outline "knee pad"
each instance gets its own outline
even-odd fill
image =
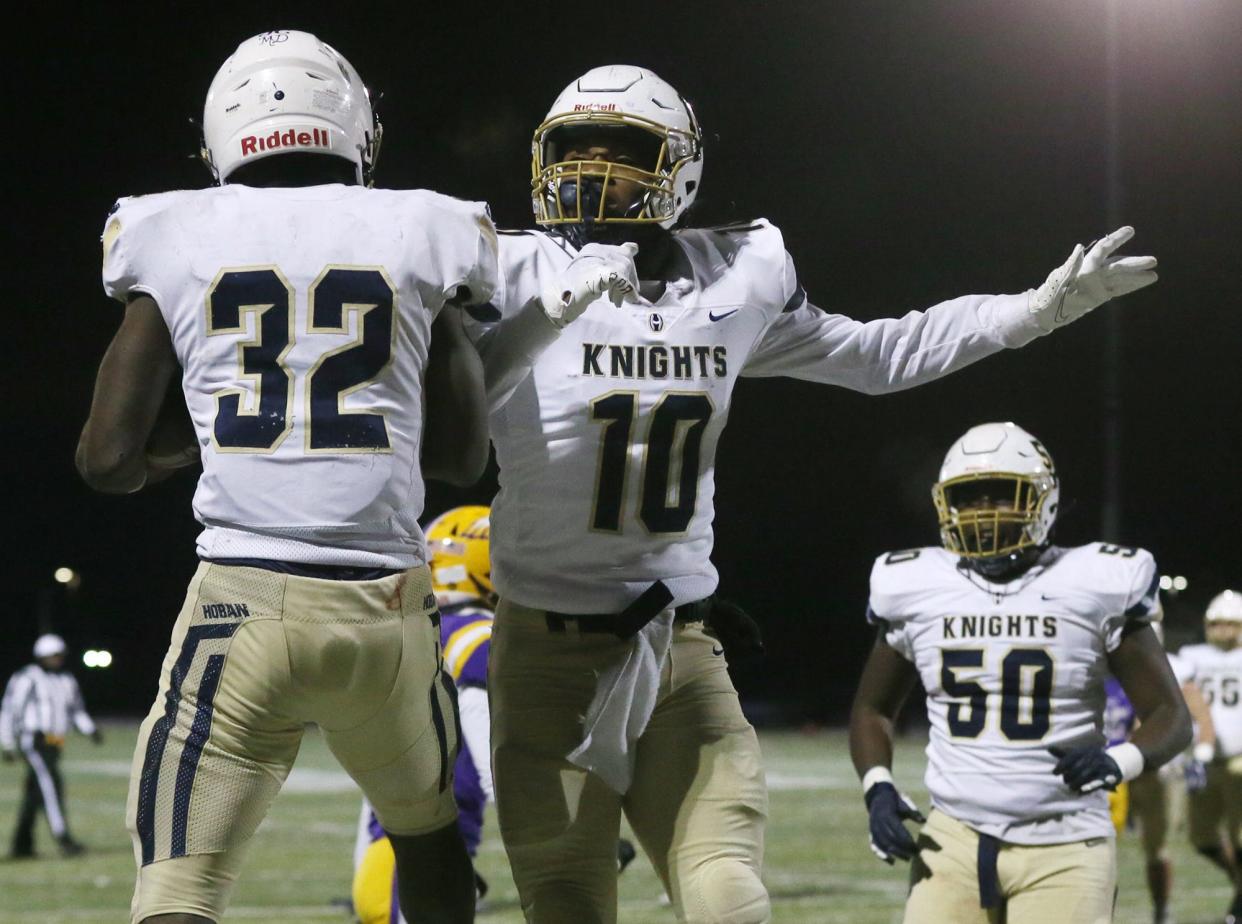
[[[767,924],[771,918],[771,908],[767,891],[755,870],[740,860],[728,857],[710,861],[699,868],[692,877],[692,881],[683,883],[682,903],[685,924]]]

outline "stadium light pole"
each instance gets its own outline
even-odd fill
[[[1105,541],[1118,542],[1123,540],[1122,491],[1123,428],[1122,423],[1122,312],[1114,306],[1105,315],[1105,336],[1102,369],[1103,418],[1101,427],[1103,440],[1103,496],[1101,510],[1100,534]],[[1118,33],[1121,0],[1108,0],[1106,7],[1105,42],[1106,75],[1105,90],[1106,199],[1105,203],[1106,233],[1118,227],[1121,220],[1123,188],[1121,178],[1120,87],[1120,41]]]

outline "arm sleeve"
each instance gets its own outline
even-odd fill
[[[546,316],[537,300],[532,299],[512,314],[488,325],[475,324],[475,342],[483,361],[489,408],[493,412],[503,406],[531,372],[540,355],[556,340],[560,333]]]
[[[72,696],[70,704],[70,717],[78,732],[84,735],[92,735],[97,727],[86,709],[79,685],[75,678],[71,677],[72,689]]]
[[[490,761],[490,723],[487,691],[479,687],[466,687],[459,690],[458,704],[463,737],[469,750],[479,778],[480,785],[488,801],[494,801],[494,789]]]
[[[10,751],[16,749],[22,706],[28,694],[30,683],[29,679],[18,674],[9,679],[3,699],[0,703],[0,750]]]
[[[870,394],[899,391],[939,378],[1008,347],[1018,347],[1034,338],[1025,326],[1004,320],[1019,315],[1029,296],[1025,292],[1014,295],[969,295],[945,301],[923,311],[911,311],[902,317],[863,322],[823,311],[810,303],[796,280],[792,260],[786,255],[783,285],[787,298],[784,309],[775,316],[751,353],[741,375],[755,377],[786,376],[845,387]]]

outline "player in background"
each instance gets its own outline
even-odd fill
[[[1110,814],[1119,836],[1130,820],[1137,821],[1144,855],[1147,886],[1152,900],[1154,924],[1172,924],[1170,901],[1173,878],[1172,862],[1168,850],[1168,833],[1179,828],[1184,817],[1187,788],[1200,787],[1205,769],[1203,763],[1194,756],[1181,753],[1155,771],[1146,771],[1131,781],[1120,783],[1109,795]],[[1209,709],[1193,679],[1191,667],[1176,654],[1169,653],[1167,659],[1179,684],[1194,726],[1195,754],[1210,757],[1215,739]],[[1109,747],[1128,741],[1137,725],[1137,717],[1133,706],[1117,678],[1110,676],[1106,682],[1106,704],[1104,714],[1104,733]],[[1159,640],[1164,644],[1162,616],[1158,615],[1151,625]]]
[[[182,460],[194,456],[157,426],[161,400],[173,375],[181,382],[203,468],[195,497],[200,563],[174,628],[155,703],[140,729],[126,814],[139,870],[131,914],[134,921],[219,921],[251,838],[292,765],[307,722],[317,722],[334,754],[366,794],[394,840],[403,907],[421,922],[466,922],[473,918],[474,884],[453,801],[451,756],[457,748],[455,695],[440,658],[437,611],[418,521],[423,499],[423,472],[469,484],[487,464],[482,366],[460,329],[459,304],[490,299],[495,283],[495,236],[485,207],[426,192],[368,189],[381,134],[361,78],[341,54],[308,33],[276,30],[246,40],[219,70],[206,97],[203,156],[220,186],[120,200],[104,231],[104,289],[126,304],[124,321],[104,357],[77,456],[78,469],[91,486],[110,493],[134,492],[168,472],[149,453]]]
[[[1061,491],[1051,456],[1034,437],[1010,422],[974,426],[949,449],[933,492],[943,546],[881,554],[872,569],[868,619],[878,627],[878,637],[863,671],[851,716],[850,746],[869,812],[872,849],[887,862],[913,859],[905,924],[991,924],[1003,920],[1011,924],[1101,924],[1111,921],[1116,888],[1115,840],[1105,790],[1162,765],[1190,743],[1191,724],[1175,678],[1150,623],[1158,611],[1158,574],[1149,552],[1100,542],[1066,549],[1050,543]],[[916,843],[902,821],[924,819],[892,783],[893,724],[907,695],[921,678],[931,729],[926,777],[933,807]],[[1101,731],[1108,673],[1117,676],[1143,721],[1129,742],[1107,747]]]
[[[681,921],[747,924],[769,920],[770,902],[760,877],[767,798],[758,743],[728,676],[713,596],[718,576],[711,562],[715,454],[738,377],[791,376],[872,393],[893,392],[932,380],[1005,348],[1021,346],[1114,297],[1153,282],[1155,259],[1113,257],[1132,232],[1124,228],[1090,248],[1081,247],[1036,290],[1001,296],[968,295],[904,317],[863,323],[823,311],[808,301],[779,230],[765,220],[714,229],[689,228],[684,220],[700,189],[705,154],[702,131],[686,99],[650,70],[622,65],[595,68],[567,86],[533,136],[532,196],[538,230],[501,234],[502,285],[493,306],[470,312],[489,380],[490,428],[500,467],[500,492],[493,504],[493,563],[498,605],[490,683],[499,822],[527,920],[611,922],[617,913],[613,849],[623,811],[659,874]]]
[[[441,636],[444,661],[457,689],[462,730],[461,747],[455,767],[454,792],[459,811],[458,822],[471,857],[475,857],[481,840],[485,805],[494,799],[491,773],[487,667],[496,597],[491,580],[488,506],[464,506],[447,511],[431,522],[426,531],[432,584],[441,613]],[[395,905],[395,873],[392,849],[368,802],[364,797],[354,857],[353,905],[361,924],[405,924]],[[622,872],[636,854],[632,845],[622,838],[617,845],[618,870]],[[475,869],[477,900],[481,903],[489,886]]]
[[[1189,836],[1194,849],[1225,871],[1235,888],[1235,895],[1225,919],[1226,924],[1242,923],[1242,868],[1239,863],[1242,850],[1242,671],[1242,593],[1226,589],[1210,601],[1205,613],[1205,643],[1184,646],[1177,654],[1190,666],[1195,682],[1208,705],[1215,734],[1214,747],[1209,749],[1205,742],[1196,749],[1196,756],[1207,765],[1205,786],[1189,796]]]

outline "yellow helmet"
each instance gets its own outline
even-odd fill
[[[490,533],[490,508],[486,506],[464,506],[449,510],[433,520],[427,528],[426,533],[433,591],[437,593],[457,593],[488,600],[495,595],[490,573],[489,537]]]

